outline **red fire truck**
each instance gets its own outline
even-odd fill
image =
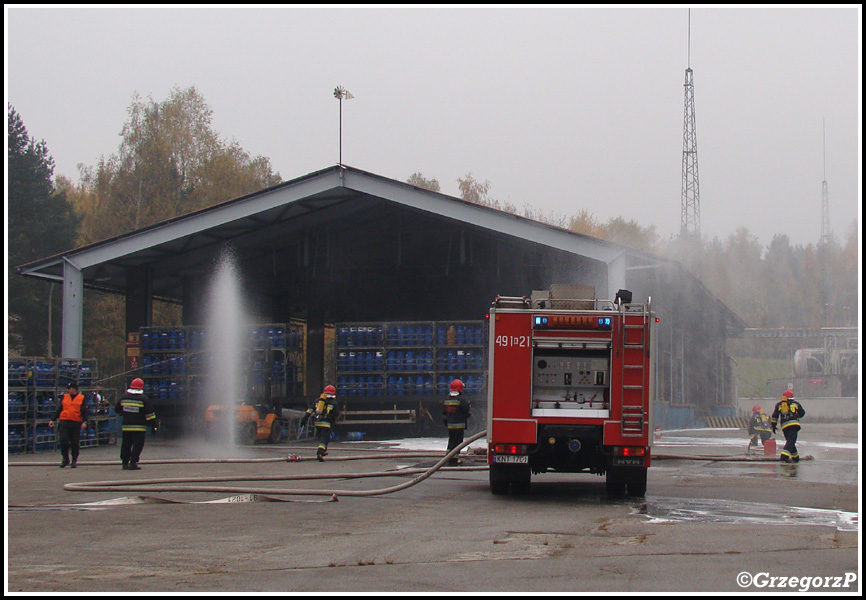
[[[593,286],[552,286],[549,291],[534,292],[530,300],[522,297],[497,297],[489,312],[488,432],[487,437],[491,493],[528,492],[532,475],[549,471],[606,474],[607,493],[611,496],[644,496],[650,460],[655,353],[653,349],[655,317],[649,304],[632,304],[631,291],[619,290],[614,301],[595,300]]]

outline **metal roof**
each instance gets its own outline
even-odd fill
[[[183,275],[203,272],[210,268],[215,248],[229,241],[252,252],[271,253],[295,235],[342,220],[377,220],[377,209],[388,203],[565,251],[609,264],[628,256],[631,264],[650,265],[668,261],[639,251],[435,192],[343,165],[335,165],[248,195],[154,224],[150,226],[19,266],[15,269],[21,275],[62,281],[65,261],[81,272],[86,287],[125,294],[127,269],[147,265],[151,271],[154,296],[172,300],[181,300]]]

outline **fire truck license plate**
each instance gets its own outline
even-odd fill
[[[644,466],[644,461],[643,457],[613,457],[611,462],[612,466],[636,466],[640,467]]]
[[[528,463],[528,455],[493,455],[493,462],[498,463]]]

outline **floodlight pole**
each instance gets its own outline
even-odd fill
[[[354,97],[352,94],[340,86],[339,86],[334,89],[334,97],[338,99],[340,103],[339,110],[339,164],[342,165],[342,102],[343,98],[350,99]]]

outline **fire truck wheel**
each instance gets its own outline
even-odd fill
[[[626,479],[622,468],[614,467],[609,467],[606,474],[606,489],[608,497],[611,498],[619,497],[625,495],[626,487]]]
[[[647,487],[647,469],[643,468],[634,468],[629,474],[626,482],[628,495],[635,497],[640,497],[645,496]]]
[[[510,485],[510,481],[505,472],[503,465],[492,464],[489,468],[490,489],[492,494],[497,495],[505,494],[508,492]]]

